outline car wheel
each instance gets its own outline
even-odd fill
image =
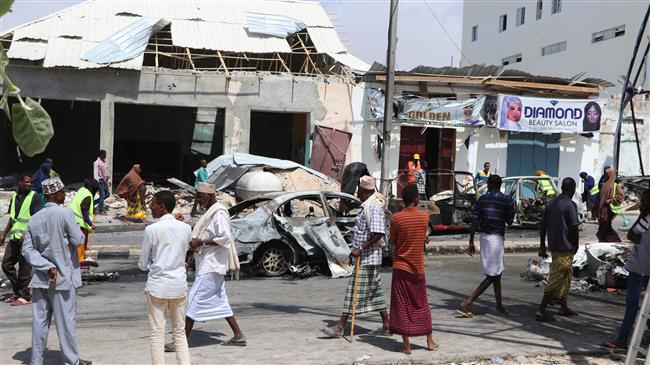
[[[272,277],[276,277],[285,274],[288,270],[290,262],[290,254],[286,248],[284,249],[279,245],[269,245],[262,248],[258,261],[260,270],[265,276]]]

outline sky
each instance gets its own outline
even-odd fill
[[[407,70],[419,65],[436,66],[450,66],[453,57],[453,64],[458,66],[460,54],[457,48],[461,46],[462,0],[401,0],[399,4],[397,27],[398,31],[396,66],[397,70]],[[390,4],[388,0],[324,0],[319,1],[336,27],[340,37],[351,53],[371,64],[375,61],[386,64],[387,33]],[[80,3],[80,0],[16,0],[13,5],[12,12],[0,18],[0,31],[4,31],[18,25],[41,18],[61,9]]]

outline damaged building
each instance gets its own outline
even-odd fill
[[[5,32],[0,39],[10,58],[7,73],[20,88],[22,96],[38,99],[52,117],[55,134],[45,152],[32,158],[17,155],[9,123],[0,122],[0,176],[22,170],[33,171],[47,157],[54,158],[56,171],[67,181],[80,181],[92,174],[92,163],[99,149],[107,150],[109,170],[117,182],[136,163],[142,164],[144,179],[160,182],[171,175],[190,182],[200,159],[238,152],[290,160],[302,164],[329,163],[330,175],[335,177],[345,158],[346,144],[338,161],[324,161],[329,143],[324,143],[335,131],[348,130],[352,116],[351,95],[360,75],[368,70],[368,65],[347,51],[325,11],[315,2],[275,1],[232,3],[208,2],[182,2],[166,3],[90,0]],[[343,133],[343,143],[350,142],[347,134]],[[310,161],[312,155],[319,156],[319,161]]]

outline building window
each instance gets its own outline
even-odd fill
[[[592,34],[592,43],[596,43],[607,40],[619,37],[625,35],[625,24],[617,27],[604,30]]]
[[[562,9],[561,0],[553,0],[552,4],[552,8],[551,13],[554,14],[561,12]]]
[[[522,57],[522,53],[507,57],[502,59],[502,65],[506,66],[509,65],[522,62],[523,58]]]
[[[471,28],[471,41],[473,42],[477,41],[478,37],[478,25],[476,25]]]
[[[542,48],[542,56],[544,56],[564,51],[566,50],[567,43],[568,42],[564,41],[562,42],[546,46]]]
[[[516,25],[519,26],[523,25],[525,22],[525,7],[522,7],[517,9],[516,20]]]
[[[538,0],[537,2],[536,13],[536,20],[540,20],[542,18],[543,2],[542,0]]]
[[[506,30],[507,28],[507,14],[506,14],[499,16],[499,32],[502,32]]]

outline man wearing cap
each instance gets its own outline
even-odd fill
[[[201,207],[207,209],[206,213],[200,218],[194,227],[190,244],[194,253],[196,269],[196,277],[188,296],[188,304],[185,321],[185,332],[188,337],[196,320],[202,322],[210,320],[225,318],[233,333],[233,337],[222,344],[226,346],[247,346],[246,338],[239,327],[229,303],[225,288],[225,276],[229,269],[229,262],[230,250],[233,249],[234,241],[228,209],[216,201],[215,185],[199,182],[197,191],[196,200]],[[166,351],[171,352],[175,350],[174,345],[170,343],[165,346]]]
[[[388,200],[382,195],[375,191],[376,187],[374,178],[370,176],[363,176],[360,180],[357,195],[362,202],[361,209],[357,217],[352,244],[351,257],[361,257],[360,266],[354,269],[359,271],[355,315],[379,310],[382,320],[383,326],[371,333],[377,335],[390,335],[389,321],[379,270],[382,260],[382,248],[384,244],[385,226],[385,217],[384,208]],[[343,313],[335,326],[320,330],[330,337],[339,337],[343,335],[344,328],[348,318],[352,313],[356,271],[351,277],[345,294]]]
[[[419,170],[421,170],[420,157],[419,153],[415,153],[412,160],[408,161],[406,168],[407,170],[407,176],[408,184],[414,184],[416,181],[416,175]]]
[[[76,249],[83,243],[84,237],[70,209],[61,206],[65,201],[64,185],[60,178],[56,177],[42,181],[42,188],[47,202],[43,209],[31,217],[22,248],[22,254],[33,267],[33,276],[29,286],[32,291],[32,352],[31,365],[42,365],[52,314],[56,319],[56,328],[64,364],[85,365],[93,363],[79,358],[76,337],[76,291],[82,284]]]

